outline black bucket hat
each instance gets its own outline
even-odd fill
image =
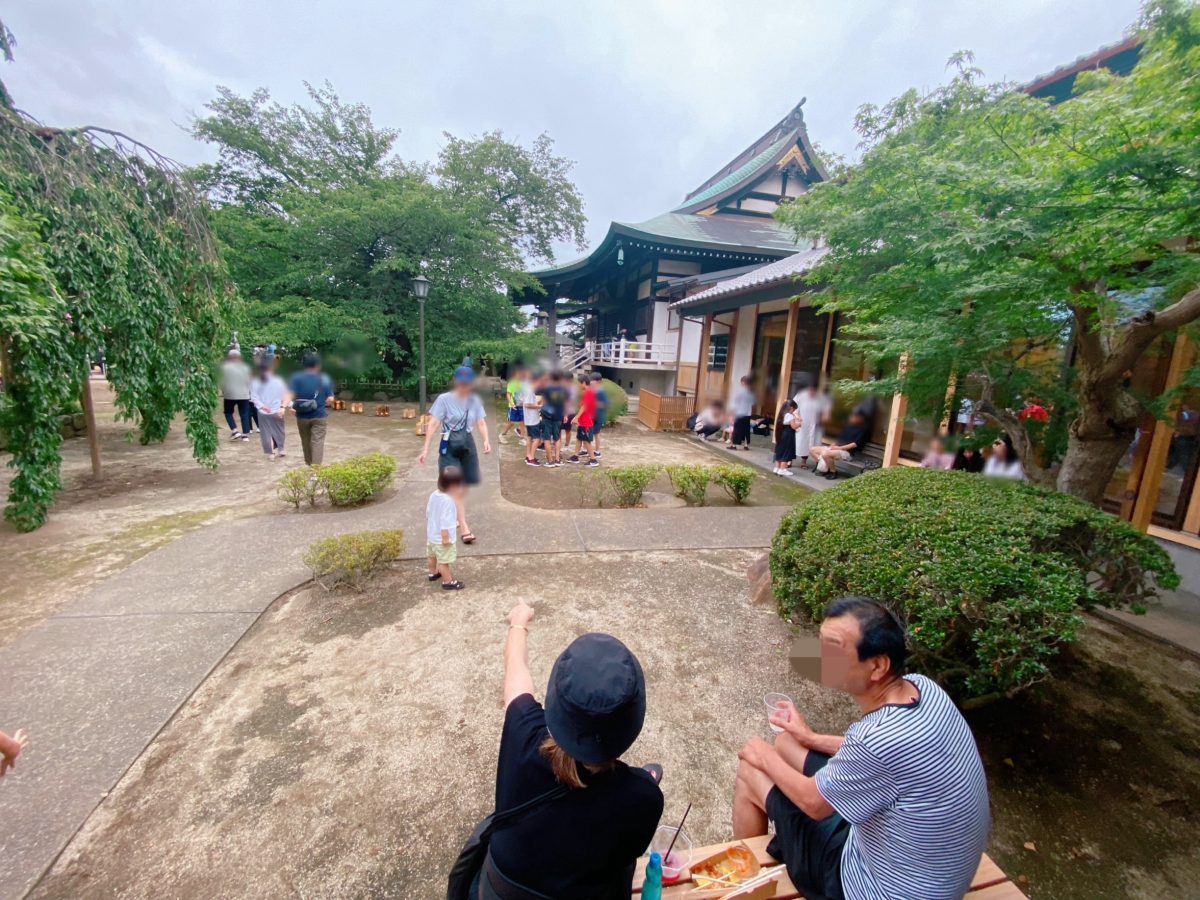
[[[643,671],[636,657],[620,640],[607,634],[589,633],[579,637],[564,650],[553,666],[546,695],[545,712],[547,727],[557,744],[579,763],[597,765],[616,759],[633,744],[641,730],[645,716],[645,683]]]

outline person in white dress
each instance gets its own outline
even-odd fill
[[[800,421],[795,435],[796,441],[795,453],[802,466],[806,465],[812,447],[820,444],[822,427],[829,419],[831,405],[828,396],[819,391],[814,381],[809,380],[793,398],[796,405],[795,417]]]

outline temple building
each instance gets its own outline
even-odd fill
[[[546,290],[546,298],[530,299],[546,312],[553,333],[559,313],[585,314],[585,352],[577,362],[599,368],[636,394],[642,387],[662,394],[695,393],[697,361],[702,353],[721,370],[737,329],[722,321],[703,334],[699,321],[672,313],[667,307],[681,291],[719,282],[795,254],[799,248],[795,236],[772,217],[780,202],[797,196],[825,177],[810,143],[802,113],[803,99],[795,108],[692,191],[676,207],[637,225],[613,221],[601,243],[587,256],[563,265],[532,272]]]
[[[562,353],[567,367],[591,366],[619,382],[652,411],[639,414],[652,427],[677,427],[705,399],[727,399],[741,376],[751,376],[758,403],[756,414],[772,416],[803,379],[814,379],[825,388],[845,379],[870,381],[874,374],[861,357],[838,347],[839,317],[816,312],[797,277],[819,261],[824,252],[818,240],[799,238],[773,220],[775,208],[826,178],[805,128],[801,104],[685,197],[676,208],[638,225],[614,222],[595,251],[573,263],[534,272],[548,294],[540,301],[553,329],[555,309],[585,315],[585,347]],[[1174,424],[1148,417],[1108,488],[1105,506],[1115,514],[1167,542],[1175,557],[1181,547],[1200,548],[1200,391],[1189,388],[1177,403]],[[961,409],[941,423],[908,417],[905,397],[877,397],[871,453],[884,465],[915,465],[934,434],[963,428]],[[1040,76],[1021,89],[1054,104],[1070,100],[1079,73],[1101,67],[1122,76],[1135,67],[1142,45],[1133,36]],[[1141,388],[1154,397],[1176,388],[1195,359],[1195,347],[1183,336],[1163,343],[1134,376]],[[835,392],[831,434],[837,433],[851,404]]]

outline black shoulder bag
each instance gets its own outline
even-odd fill
[[[561,784],[548,791],[510,809],[500,812],[495,812],[484,818],[475,828],[463,847],[451,870],[448,881],[447,900],[470,900],[470,886],[482,870],[492,835],[517,823],[536,810],[568,793],[570,788]]]

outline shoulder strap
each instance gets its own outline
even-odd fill
[[[567,786],[559,784],[550,790],[510,809],[498,812],[492,815],[490,822],[484,830],[483,836],[489,837],[494,833],[512,826],[540,808],[566,795],[571,790]]]

